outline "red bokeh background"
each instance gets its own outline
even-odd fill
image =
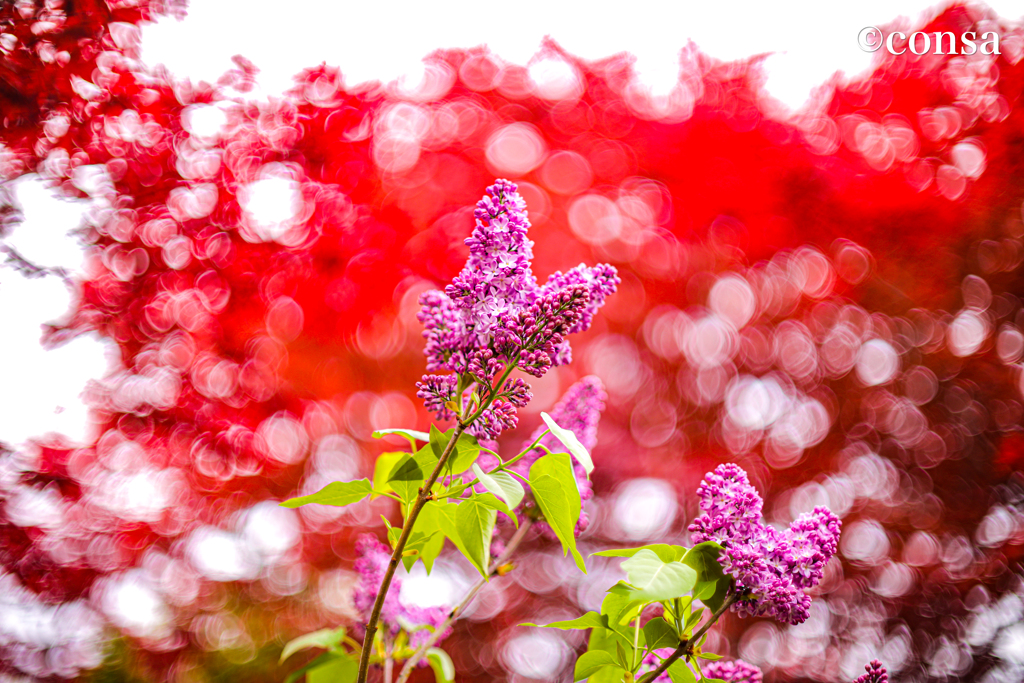
[[[536,57],[568,65],[569,78],[542,84],[484,49],[437,51],[418,90],[346,82],[334,67],[311,67],[284,99],[248,100],[255,70],[244,58],[216,84],[180,82],[137,61],[138,23],[182,7],[157,3],[74,2],[39,8],[21,1],[0,7],[0,95],[0,172],[7,181],[32,173],[92,205],[79,237],[89,248],[81,295],[67,324],[45,330],[46,344],[93,332],[116,342],[124,368],[86,389],[99,435],[94,444],[73,447],[54,435],[2,454],[16,466],[0,487],[0,559],[7,602],[44,623],[79,616],[103,635],[90,643],[0,627],[4,669],[11,675],[112,680],[281,680],[296,664],[276,665],[282,643],[305,631],[353,619],[345,600],[354,538],[392,510],[384,499],[340,515],[305,514],[285,519],[302,533],[279,549],[244,530],[278,501],[339,472],[361,477],[386,445],[369,438],[372,428],[429,424],[412,388],[424,366],[415,303],[419,291],[447,283],[464,263],[472,206],[496,175],[519,181],[529,207],[539,277],[585,262],[611,261],[622,273],[623,287],[574,346],[576,362],[537,385],[537,401],[507,445],[514,448],[575,377],[597,373],[610,390],[595,456],[596,520],[584,541],[592,551],[623,540],[623,482],[666,481],[680,510],[659,533],[678,539],[695,508],[692,494],[704,472],[725,459],[741,462],[765,496],[770,520],[781,522],[821,501],[842,508],[847,537],[816,599],[823,608],[802,631],[729,618],[716,645],[732,655],[759,656],[769,680],[848,680],[871,656],[882,656],[903,680],[1014,680],[1024,659],[1012,647],[1024,536],[1021,405],[1024,109],[1024,32],[981,8],[953,5],[927,29],[998,31],[1002,55],[882,57],[868,77],[822,89],[806,111],[793,115],[764,93],[760,60],[720,64],[692,48],[682,51],[680,83],[670,95],[653,95],[637,83],[628,54],[587,63],[548,43]],[[576,579],[547,542],[534,538],[528,549],[554,575],[507,581],[489,618],[460,624],[448,645],[464,680],[528,680],[510,644],[538,614],[575,612],[615,566],[596,564],[593,579]],[[120,620],[104,597],[127,578],[159,599],[160,628]],[[197,560],[197,543],[229,536],[259,555],[245,571],[218,573]],[[9,513],[14,500],[33,491],[57,497],[62,514],[59,526],[25,524]],[[138,511],[109,500],[146,477],[167,502]],[[276,222],[259,217],[258,197],[283,190],[292,203]],[[757,380],[767,407],[739,390]],[[6,231],[20,220],[11,204],[2,215]],[[572,640],[557,646],[568,665]]]

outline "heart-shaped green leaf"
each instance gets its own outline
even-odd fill
[[[632,598],[646,602],[658,602],[683,596],[691,591],[696,583],[697,573],[693,568],[680,562],[665,562],[652,550],[642,549],[631,558],[623,562],[621,566],[627,573],[627,580],[637,589]]]
[[[511,475],[506,472],[500,471],[488,473],[483,471],[479,464],[473,463],[471,467],[474,474],[481,484],[489,491],[504,501],[510,509],[517,507],[522,500],[525,492],[523,486]]]

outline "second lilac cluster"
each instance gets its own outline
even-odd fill
[[[409,634],[409,643],[416,648],[429,638],[431,631],[426,628],[435,629],[442,625],[447,616],[447,610],[440,607],[423,607],[402,604],[400,597],[401,580],[394,577],[380,613],[380,625],[393,635],[404,628]],[[391,549],[371,534],[362,534],[356,543],[357,559],[354,567],[360,578],[353,593],[353,604],[363,619],[368,619],[392,553]],[[438,642],[451,633],[450,629],[439,637]]]
[[[427,371],[457,373],[453,375],[427,374],[417,385],[417,394],[440,419],[453,419],[456,407],[469,410],[470,385],[476,383],[485,393],[493,391],[493,403],[469,430],[478,437],[493,439],[517,424],[516,409],[530,400],[529,387],[521,379],[492,389],[496,377],[511,364],[539,378],[551,368],[572,361],[567,335],[588,329],[595,314],[620,281],[614,268],[604,264],[593,267],[581,265],[565,273],[556,272],[541,286],[532,273],[532,243],[526,236],[530,226],[525,205],[514,182],[498,179],[476,206],[474,232],[466,241],[471,253],[464,269],[444,291],[426,291],[421,297],[418,318],[425,326]]]
[[[803,590],[814,586],[821,580],[825,565],[836,551],[841,522],[827,507],[818,507],[795,520],[787,530],[779,531],[761,520],[762,500],[741,467],[731,463],[721,465],[712,473],[708,473],[698,489],[701,513],[689,527],[694,544],[712,540],[724,547],[719,559],[724,571],[733,577],[739,598],[733,609],[743,615],[769,616],[794,625],[804,622],[809,614],[810,597]]]

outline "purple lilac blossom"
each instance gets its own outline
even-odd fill
[[[475,209],[476,226],[466,242],[471,252],[465,268],[444,291],[426,291],[420,298],[421,310],[417,317],[425,326],[427,370],[457,372],[466,379],[481,385],[486,399],[496,377],[512,362],[525,372],[540,378],[552,367],[570,363],[572,355],[566,335],[588,329],[595,313],[621,281],[613,267],[606,264],[590,267],[581,264],[565,273],[555,272],[543,286],[539,286],[531,270],[532,242],[526,237],[529,224],[525,204],[514,183],[500,179],[489,187]],[[469,430],[480,438],[492,439],[517,424],[516,409],[530,400],[529,386],[520,379],[497,390],[492,405]],[[454,412],[447,404],[454,400],[466,410],[473,392],[469,387],[461,396],[455,396],[458,379],[443,380],[440,375],[426,375],[416,387],[427,408],[446,421],[455,418]]]
[[[396,576],[393,580],[381,610],[380,625],[393,635],[403,628],[409,632],[410,642],[415,648],[430,636],[430,631],[425,626],[435,629],[446,620],[447,610],[440,607],[423,607],[403,604],[400,599],[401,580]],[[354,566],[359,578],[353,594],[353,604],[363,619],[368,618],[378,593],[379,588],[391,557],[391,549],[371,534],[362,534],[356,542],[358,558]],[[441,635],[439,641],[451,633],[450,629]]]
[[[487,194],[478,203],[474,213],[476,224],[471,237],[465,241],[471,252],[468,261],[462,272],[445,289],[446,294],[459,310],[467,333],[474,335],[481,345],[485,345],[492,329],[503,315],[517,311],[532,301],[537,284],[531,268],[533,242],[526,237],[530,226],[525,204],[515,183],[500,179],[487,189]]]
[[[732,463],[721,465],[705,477],[698,489],[702,514],[689,526],[694,544],[712,540],[723,547],[719,559],[724,571],[732,576],[740,598],[732,608],[743,616],[771,616],[781,621],[795,625],[807,620],[810,600],[803,590],[815,586],[821,580],[825,565],[836,551],[841,522],[828,508],[820,507],[802,515],[786,530],[779,531],[761,521],[762,500],[740,467]]]
[[[762,683],[763,679],[762,673],[759,668],[740,659],[729,661],[721,660],[708,663],[702,666],[702,670],[706,678],[713,679],[719,679],[728,683]]]
[[[854,683],[888,683],[888,678],[887,671],[880,661],[874,660],[864,667],[867,673],[860,676]]]

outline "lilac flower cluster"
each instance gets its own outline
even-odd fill
[[[417,384],[418,394],[439,419],[454,419],[456,407],[466,412],[471,409],[472,384],[476,383],[481,399],[493,398],[492,404],[469,430],[477,436],[492,439],[518,423],[514,410],[530,400],[529,386],[521,380],[494,388],[494,379],[512,364],[535,377],[542,377],[550,368],[571,362],[571,350],[566,335],[588,329],[595,314],[620,281],[613,266],[579,266],[563,274],[556,271],[542,287],[531,272],[532,242],[526,237],[530,225],[523,200],[513,182],[497,179],[475,209],[476,227],[466,242],[471,252],[465,268],[444,291],[426,291],[421,297],[418,318],[425,326],[427,369],[431,372],[449,371],[460,377],[447,379],[440,375],[427,375]]]
[[[854,683],[888,683],[889,680],[887,671],[880,661],[874,660],[865,666],[866,673],[860,676]]]
[[[470,250],[470,257],[464,269],[444,291],[460,311],[467,330],[483,347],[487,342],[487,337],[502,318],[533,302],[533,296],[537,283],[531,269],[533,242],[526,237],[530,226],[524,201],[517,191],[517,185],[506,180],[499,179],[487,191],[487,195],[478,203],[474,213],[476,224],[471,237],[465,241]]]
[[[759,668],[740,659],[728,661],[722,660],[711,662],[703,666],[704,677],[711,679],[719,679],[728,683],[762,683],[763,679],[762,673]]]
[[[802,515],[787,529],[781,532],[761,521],[762,500],[742,469],[734,464],[723,464],[707,475],[698,489],[702,514],[696,518],[689,528],[694,543],[713,541],[724,547],[719,559],[724,571],[732,576],[740,598],[732,608],[742,615],[761,616],[767,615],[794,625],[807,620],[810,598],[803,590],[815,586],[821,579],[826,563],[836,551],[841,522],[827,507],[820,507]]]
[[[392,582],[384,602],[380,616],[381,627],[393,635],[403,628],[408,632],[411,646],[417,647],[429,638],[430,632],[425,626],[435,629],[442,625],[447,616],[447,611],[439,607],[426,608],[403,604],[400,599],[401,581],[396,577]],[[354,606],[364,620],[369,617],[392,553],[390,548],[371,534],[362,534],[356,543],[357,559],[355,569],[360,577],[353,594]],[[439,641],[451,633],[450,629],[441,635]]]
[[[587,376],[572,385],[549,413],[556,424],[573,432],[582,445],[589,451],[596,445],[598,425],[607,397],[601,382],[596,376]],[[582,465],[574,461],[574,470],[581,497],[584,503],[593,496],[593,488]],[[533,449],[509,468],[528,478],[529,469],[544,452],[540,447]],[[553,435],[547,434],[539,442],[553,452],[560,452],[566,449]],[[587,528],[589,520],[584,510],[575,528],[577,536]],[[547,428],[541,424],[523,447],[529,446]],[[538,526],[539,531],[554,538],[554,534],[546,523],[541,522]]]

